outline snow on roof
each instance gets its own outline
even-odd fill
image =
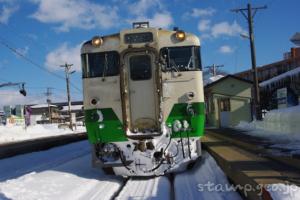
[[[300,32],[296,32],[292,37],[292,38],[289,40],[295,44],[300,45]]]
[[[30,106],[32,108],[44,108],[48,107],[48,104],[36,104],[38,105]],[[50,107],[58,107],[56,105],[52,105],[51,103]]]
[[[294,69],[286,72],[284,73],[274,77],[268,80],[264,81],[259,84],[259,86],[263,87],[275,82],[276,82],[284,78],[292,76],[297,74],[300,73],[300,67],[298,67]]]
[[[77,110],[82,110],[83,105],[71,105],[71,110],[74,110],[72,111]],[[62,111],[68,111],[68,106],[63,106],[61,110]]]
[[[215,75],[217,76],[213,76],[208,79],[204,80],[204,85],[207,85],[216,81],[224,77],[223,75]]]

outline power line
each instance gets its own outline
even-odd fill
[[[8,34],[14,33],[17,35],[15,35],[16,37],[15,38],[19,39],[21,41],[27,40],[31,46],[31,44],[33,44],[39,48],[40,50],[40,46],[41,47],[46,50],[49,50],[46,45],[45,43],[37,42],[36,40],[29,37],[30,34],[27,34],[27,36],[23,34],[19,34],[18,32],[19,32],[17,28],[11,24],[5,24],[0,22],[1,27],[4,27],[10,30]]]
[[[7,48],[11,51],[19,56],[34,66],[54,76],[57,78],[62,79],[60,80],[65,80],[65,78],[64,77],[57,74],[49,70],[48,70],[39,64],[35,62],[31,59],[26,56],[17,50],[16,48],[12,47],[3,40],[3,38],[0,38],[1,39],[0,42],[1,45]],[[76,86],[72,83],[70,83],[71,86],[77,90],[81,92],[81,90]]]

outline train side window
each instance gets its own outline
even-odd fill
[[[101,52],[99,53],[91,53],[82,55],[82,61],[84,77],[86,78],[99,77],[115,76],[119,75],[119,54],[116,52]]]
[[[138,55],[130,57],[129,61],[130,69],[130,75],[131,79],[135,81],[142,80],[147,80],[151,79],[152,74],[151,69],[151,59],[149,55]]]

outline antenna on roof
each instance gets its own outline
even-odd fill
[[[149,22],[133,22],[133,29],[144,28],[149,28]]]

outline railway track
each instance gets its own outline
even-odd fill
[[[0,160],[0,200],[16,199],[28,200],[43,199],[59,199],[70,200],[78,199],[109,200],[116,199],[120,200],[131,199],[180,199],[187,199],[194,200],[205,199],[209,195],[216,197],[221,194],[213,193],[200,193],[197,189],[197,184],[204,180],[209,180],[211,174],[205,173],[207,177],[203,179],[203,170],[211,169],[215,169],[216,165],[213,166],[206,164],[206,159],[200,162],[187,174],[183,173],[168,177],[166,176],[147,178],[135,178],[125,179],[121,177],[105,175],[103,171],[98,169],[93,169],[91,166],[90,146],[87,141],[82,141],[47,150],[21,155]],[[227,198],[231,200],[239,198]]]
[[[248,136],[243,134],[238,134],[237,130],[227,129],[221,129],[217,130],[207,130],[206,135],[202,140],[204,148],[214,157],[218,164],[234,184],[244,189],[248,187],[249,191],[242,190],[241,192],[246,199],[272,199],[267,189],[268,185],[280,183],[287,184],[300,185],[300,181],[299,158],[296,156],[289,156],[282,154],[275,153],[268,147],[270,146],[267,141],[263,141],[262,139]]]
[[[292,165],[288,165],[268,157],[263,148],[251,146],[260,143],[264,144],[264,142],[259,141],[255,144],[255,138],[250,139],[253,142],[246,142],[241,139],[230,137],[224,133],[225,129],[216,131],[207,131],[206,137],[202,139],[204,148],[214,157],[214,159],[204,151],[202,160],[199,160],[192,169],[186,172],[174,175],[150,178],[133,178],[125,179],[121,177],[105,175],[101,170],[91,168],[90,147],[87,141],[78,142],[47,150],[8,158],[0,160],[0,200],[15,199],[79,199],[108,200],[115,199],[119,200],[132,199],[188,199],[192,200],[205,199],[228,199],[233,200],[242,198],[235,192],[229,191],[224,193],[219,191],[199,191],[199,185],[212,182],[216,185],[224,184],[231,185],[223,179],[212,177],[216,174],[223,174],[226,179],[223,173],[215,163],[215,159],[226,175],[234,185],[250,185],[254,188],[278,182],[299,185],[300,179],[299,170]],[[253,191],[249,191],[242,190],[241,193],[245,199],[271,199],[270,195],[263,187],[261,190]]]

